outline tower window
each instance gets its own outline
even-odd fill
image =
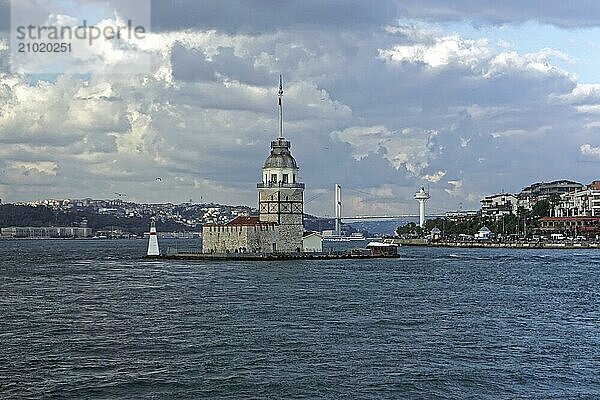
[[[296,176],[297,175],[293,174],[293,183],[296,183]]]
[[[288,174],[283,174],[283,178],[282,179],[283,183],[288,183]]]
[[[277,174],[271,174],[271,182],[277,182]]]

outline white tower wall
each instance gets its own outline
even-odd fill
[[[424,227],[425,225],[425,200],[419,200],[419,223],[420,227]]]
[[[414,198],[419,202],[419,223],[420,227],[424,227],[425,225],[425,205],[426,201],[431,197],[427,191],[426,192],[424,187],[421,187],[419,191],[415,194]]]

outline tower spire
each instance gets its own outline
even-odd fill
[[[283,131],[282,127],[283,123],[282,118],[283,118],[282,113],[282,99],[283,95],[282,80],[282,75],[280,74],[279,84],[278,99],[278,113],[279,121],[278,119],[279,124],[278,128],[278,139],[283,139]]]

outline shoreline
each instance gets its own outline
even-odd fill
[[[164,254],[151,256],[147,255],[143,258],[158,260],[193,260],[216,261],[267,261],[290,260],[328,260],[351,259],[367,259],[390,258],[398,258],[401,254],[387,255],[379,255],[365,254],[349,252],[343,253],[270,253],[266,254],[248,253],[214,253],[210,254],[206,253],[182,253]]]
[[[492,243],[470,242],[435,242],[423,245],[409,244],[404,244],[401,246],[417,246],[434,247],[457,248],[493,248],[516,249],[600,249],[600,243],[568,243],[570,242],[562,243],[523,243],[519,242],[511,243]]]
[[[490,248],[513,249],[600,249],[600,243],[573,242],[458,242],[441,241],[431,242],[424,239],[385,239],[386,243],[392,243],[400,245],[402,247],[428,247],[451,248]],[[270,259],[285,259],[289,260],[298,259],[341,259],[345,258],[349,259],[362,258],[392,258],[389,256],[377,256],[361,254],[342,254],[330,253],[300,254],[290,254],[274,256],[265,258],[263,255],[250,254],[233,256],[232,254],[223,255],[219,254],[181,253],[179,255],[175,254],[168,254],[157,256],[144,256],[148,258],[181,259],[222,259],[225,257],[232,259],[240,259],[244,260],[253,259],[259,260]],[[89,238],[0,238],[0,242],[21,241],[34,241],[95,242],[130,241],[134,241],[145,240],[141,238],[113,238],[109,239]],[[181,239],[180,240],[193,240],[195,239]]]
[[[76,237],[62,238],[58,237],[54,238],[50,237],[0,237],[0,241],[47,241],[51,240],[70,241],[104,241],[127,240],[141,240],[145,238],[92,238]]]

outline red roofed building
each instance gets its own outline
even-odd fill
[[[560,201],[554,208],[552,213],[553,217],[546,217],[539,219],[539,231],[543,233],[564,233],[574,236],[596,236],[600,231],[600,181],[594,181],[589,184],[576,191],[565,193],[560,196]]]
[[[588,236],[597,234],[600,230],[600,217],[574,216],[576,217],[544,217],[539,220],[540,227],[539,228],[540,232],[551,233],[567,233],[574,236]]]
[[[600,190],[600,180],[595,180],[597,181],[593,181],[590,185],[589,183],[588,188],[595,190]]]

